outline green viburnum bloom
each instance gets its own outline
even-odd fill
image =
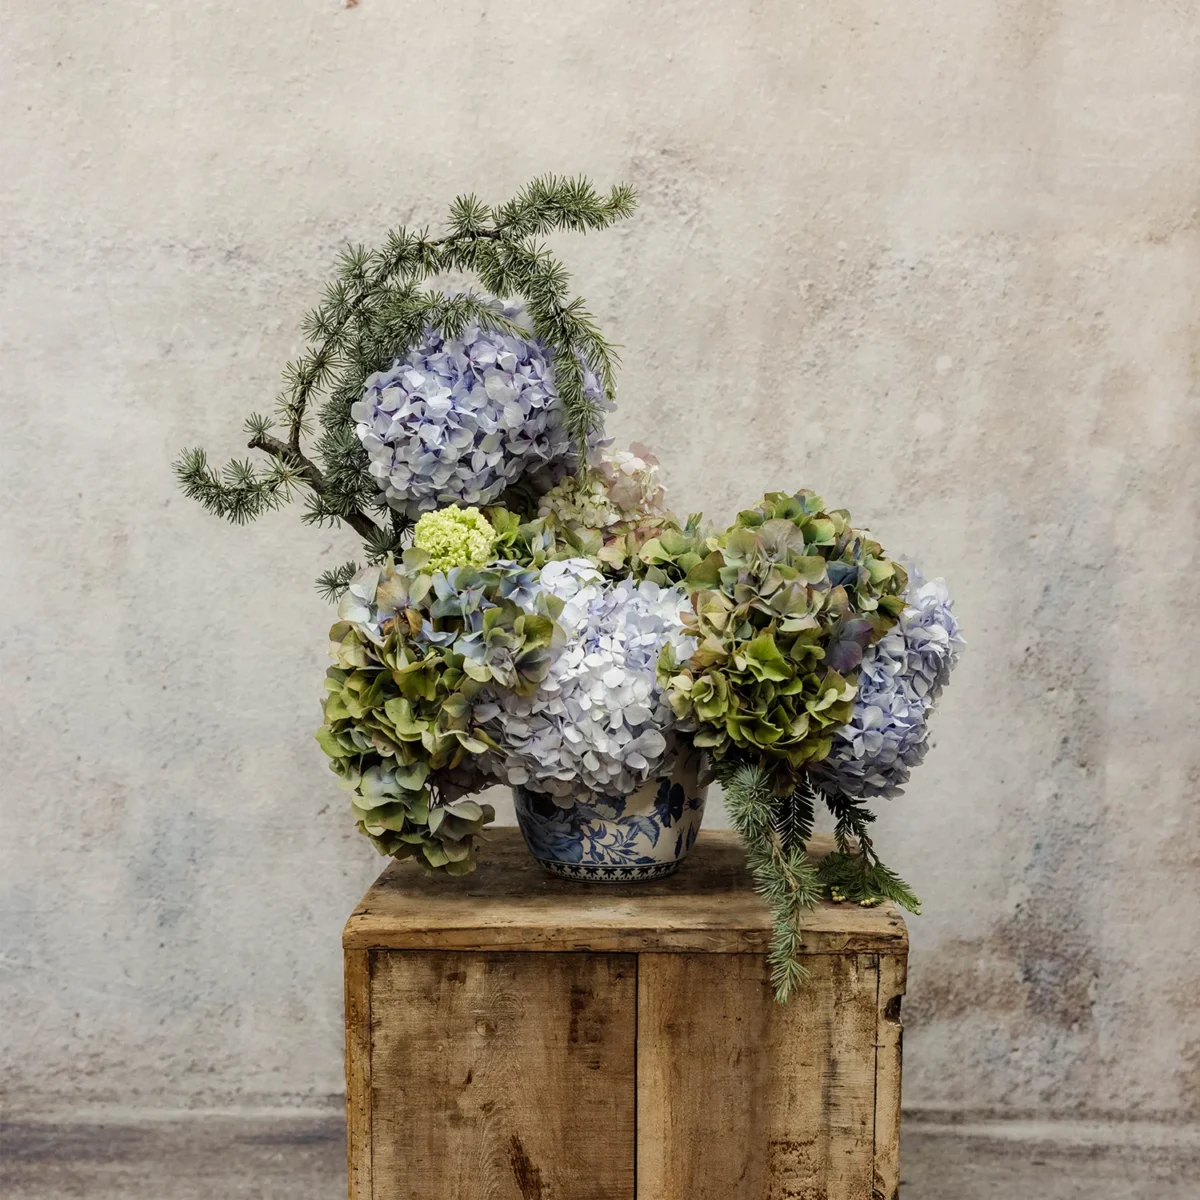
[[[905,571],[885,556],[879,544],[851,527],[848,512],[824,509],[820,498],[803,490],[793,496],[772,492],[757,508],[742,512],[733,526],[718,536],[704,539],[690,522],[687,530],[663,535],[640,550],[647,568],[669,575],[684,567],[693,611],[684,615],[685,626],[697,638],[697,649],[685,663],[676,662],[668,647],[660,660],[658,676],[682,725],[714,759],[747,758],[773,763],[784,781],[830,753],[833,731],[850,719],[857,690],[857,674],[864,648],[878,641],[897,620],[904,605]]]
[[[497,540],[497,531],[477,507],[450,506],[424,514],[415,525],[413,545],[429,554],[429,569],[446,572],[453,567],[470,565],[483,566],[490,560]]]

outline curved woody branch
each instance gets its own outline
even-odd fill
[[[259,432],[249,441],[248,446],[253,449],[257,449],[298,470],[300,476],[313,492],[320,496],[325,495],[325,480],[319,469],[296,448],[264,432]],[[378,533],[380,527],[364,514],[356,510],[347,514],[337,514],[363,538],[368,539]]]

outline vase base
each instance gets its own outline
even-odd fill
[[[643,882],[661,879],[674,874],[680,866],[680,860],[647,864],[625,865],[613,865],[563,862],[537,857],[536,861],[546,871],[558,877],[574,881],[590,883],[620,883]]]

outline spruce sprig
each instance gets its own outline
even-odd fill
[[[825,795],[826,804],[835,819],[835,836],[837,851],[828,855],[819,865],[818,873],[822,886],[836,898],[867,905],[891,901],[916,914],[920,913],[920,900],[905,881],[881,861],[869,833],[870,824],[876,819],[874,814],[850,797],[827,791]]]
[[[309,492],[304,520],[311,523],[344,522],[360,533],[372,560],[399,546],[408,527],[386,517],[380,495],[366,470],[366,454],[354,433],[350,411],[367,377],[407,352],[431,326],[453,339],[474,321],[493,331],[536,334],[550,349],[566,427],[584,463],[588,438],[602,424],[602,408],[584,390],[586,371],[592,371],[611,400],[619,358],[580,299],[569,297],[569,274],[539,239],[556,231],[596,232],[631,214],[637,202],[633,188],[619,184],[603,195],[586,179],[547,175],[533,180],[512,199],[492,208],[473,195],[458,196],[449,209],[446,234],[439,237],[401,227],[389,233],[381,247],[347,246],[321,301],[301,322],[307,349],[284,369],[284,386],[275,405],[282,438],[272,434],[273,420],[254,413],[248,420],[249,446],[274,460],[262,470],[237,459],[216,471],[201,449],[184,450],[174,467],[184,491],[217,515],[241,524],[284,505],[299,487]],[[423,285],[446,272],[473,272],[490,295],[523,299],[532,330],[521,329],[474,293],[447,295]],[[310,450],[313,404],[321,396],[320,429]]]

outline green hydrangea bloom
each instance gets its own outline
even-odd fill
[[[415,527],[414,546],[427,552],[429,556],[428,568],[445,572],[456,566],[484,566],[490,561],[497,539],[496,530],[478,508],[453,505],[421,516]]]
[[[742,512],[733,526],[718,536],[702,540],[697,529],[665,534],[642,547],[641,560],[667,577],[689,564],[685,581],[693,611],[683,614],[684,626],[696,639],[697,649],[685,663],[676,662],[670,647],[664,647],[657,675],[682,726],[714,761],[759,760],[786,781],[830,753],[834,731],[852,718],[863,651],[880,640],[899,619],[907,577],[902,567],[886,558],[879,544],[851,526],[845,510],[824,510],[820,498],[805,490],[793,495],[769,493],[757,508]]]
[[[396,563],[391,557],[358,573],[342,597],[329,641],[335,664],[326,673],[323,725],[314,736],[352,797],[354,819],[381,853],[399,858],[413,856],[430,869],[458,876],[474,869],[476,838],[494,817],[493,807],[468,798],[495,781],[488,755],[500,748],[485,730],[487,708],[497,688],[530,697],[546,677],[552,661],[552,646],[566,637],[554,620],[563,603],[552,596],[538,596],[524,606],[514,598],[530,588],[537,575],[524,567],[463,565],[442,574],[432,571],[427,551],[413,547]]]

